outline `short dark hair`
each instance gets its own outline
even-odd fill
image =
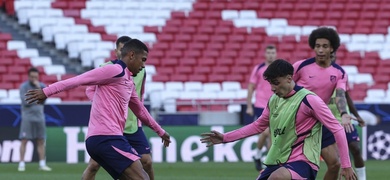
[[[137,39],[131,39],[131,40],[126,42],[121,50],[121,57],[125,57],[128,52],[133,51],[136,53],[142,53],[140,52],[144,51],[148,52],[148,48],[147,47],[144,43]]]
[[[279,77],[284,77],[288,75],[293,75],[294,69],[292,65],[287,61],[283,59],[277,59],[270,64],[263,74],[264,79],[268,81],[270,81]]]
[[[124,43],[123,44],[132,39],[128,36],[123,36],[119,37],[116,41],[116,49],[118,47],[120,43]]]
[[[33,67],[31,67],[30,69],[29,67],[28,74],[30,74],[31,72],[35,72],[39,73],[39,70],[37,68]]]
[[[330,44],[333,49],[333,52],[337,51],[340,45],[340,38],[337,32],[333,28],[327,27],[320,27],[314,30],[313,30],[308,39],[309,45],[313,50],[317,39],[322,38],[329,40]]]
[[[267,44],[266,49],[276,49],[276,46],[274,45],[268,45]]]

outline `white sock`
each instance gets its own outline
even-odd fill
[[[355,168],[358,179],[359,180],[366,180],[366,172],[365,167],[360,167],[362,168]]]
[[[46,164],[45,160],[40,160],[39,163],[40,167],[46,166]]]
[[[262,153],[261,149],[258,149],[257,147],[256,152],[255,158],[257,159],[261,159],[262,155]]]
[[[24,161],[20,161],[19,163],[19,167],[25,167],[25,162]]]

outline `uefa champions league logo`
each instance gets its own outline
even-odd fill
[[[369,136],[368,141],[368,150],[372,157],[378,160],[385,160],[389,159],[390,155],[390,134],[387,133],[381,130],[382,131],[377,131]]]

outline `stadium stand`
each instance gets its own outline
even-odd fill
[[[105,61],[115,58],[113,50],[117,36],[126,35],[143,40],[151,49],[147,63],[148,79],[146,97],[154,101],[152,107],[158,108],[165,107],[173,111],[198,111],[203,109],[216,110],[237,110],[236,106],[223,106],[217,105],[208,107],[209,104],[220,104],[227,103],[238,104],[245,101],[248,74],[254,65],[263,61],[263,50],[266,45],[273,44],[278,47],[278,56],[292,62],[313,56],[313,52],[307,44],[308,36],[314,28],[325,25],[335,27],[340,34],[342,44],[337,53],[337,62],[348,72],[352,98],[357,101],[380,102],[390,98],[389,93],[390,64],[390,4],[383,0],[361,0],[357,3],[349,3],[349,1],[334,1],[315,0],[317,6],[312,6],[313,1],[301,0],[267,0],[263,1],[249,0],[212,1],[200,0],[141,1],[127,0],[76,0],[42,0],[38,1],[20,0],[10,0],[5,3],[8,14],[16,16],[20,25],[28,25],[32,33],[40,33],[44,42],[53,42],[57,49],[67,50],[69,58],[80,58],[83,66],[95,67]],[[29,57],[31,64],[44,66],[45,73],[50,72],[47,68],[52,66],[47,58],[38,57],[34,51],[27,50],[22,42],[12,41],[8,34],[0,34],[0,47],[6,57]],[[5,68],[0,67],[2,89],[13,89],[22,80],[20,75],[4,77],[4,73],[25,72],[21,69]],[[82,91],[61,96],[62,100],[86,100]],[[56,81],[50,73],[45,78],[47,82]],[[3,66],[8,67],[15,63],[2,60]],[[17,53],[14,49],[25,49]],[[229,85],[225,82],[235,82]],[[384,96],[371,96],[380,94]]]

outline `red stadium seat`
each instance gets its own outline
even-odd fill
[[[207,74],[211,72],[211,67],[209,66],[198,66],[193,69],[193,70],[195,74]]]
[[[40,78],[42,79],[40,80],[46,84],[51,84],[58,81],[57,76],[55,75],[42,75]]]
[[[64,16],[68,17],[79,18],[80,18],[81,14],[80,10],[70,9],[63,9],[63,12]]]
[[[230,72],[230,68],[228,66],[224,66],[218,65],[220,66],[215,66],[212,68],[212,72],[216,74],[228,74]]]
[[[258,11],[257,14],[258,17],[261,18],[273,18],[274,16],[274,12],[272,11]]]
[[[286,19],[290,17],[291,17],[291,13],[287,11],[284,11],[277,13],[278,17],[281,18],[286,18]]]
[[[6,41],[4,42],[11,40],[12,40],[12,35],[7,33],[0,33],[0,43],[2,41]]]
[[[294,19],[306,19],[308,16],[308,12],[304,11],[301,11],[293,13],[291,17]]]
[[[232,67],[231,69],[233,74],[247,74],[251,73],[251,69],[246,68],[248,67],[237,66],[236,67]]]
[[[342,12],[340,11],[334,11],[336,12],[332,11],[330,12],[329,12],[325,14],[327,19],[336,20],[340,20],[340,19],[342,16]]]
[[[226,2],[220,1],[222,2],[215,1],[217,2],[210,3],[210,9],[216,11],[220,11],[226,9],[226,7],[228,3]]]
[[[251,59],[256,58],[257,54],[256,56],[256,51],[251,51],[245,52],[247,53],[241,51],[240,53],[239,51],[239,57],[238,59],[244,58],[245,59]],[[244,64],[247,64],[247,62],[244,62]]]
[[[171,13],[171,18],[174,19],[184,19],[186,16],[184,12],[176,11],[172,12]]]
[[[233,66],[235,61],[236,61],[237,56],[233,57],[228,57],[223,55],[219,58],[217,58],[217,62],[216,60],[217,65],[228,66]]]
[[[199,58],[201,55],[201,51],[197,50],[186,50],[188,51],[184,52],[184,57],[195,58]]]
[[[18,88],[16,85],[16,88],[12,82],[8,82],[2,81],[4,82],[0,82],[0,89],[11,89]]]
[[[175,69],[175,73],[178,74],[189,74],[193,73],[193,71],[192,67],[188,66],[176,66]]]
[[[174,57],[170,56],[172,57],[167,56],[167,57],[163,59],[160,63],[161,63],[161,65],[165,67],[166,66],[176,66],[178,63],[179,65],[178,60],[178,59]]]
[[[155,75],[152,77],[153,81],[160,82],[165,82],[170,80],[170,79],[169,75],[163,75],[157,74],[159,75]]]
[[[246,35],[248,34],[248,32],[247,28],[243,27],[239,28],[233,28],[233,34]]]
[[[373,67],[359,67],[359,73],[367,73],[374,74],[376,71],[377,70]]]
[[[144,32],[157,34],[157,33],[161,32],[159,30],[159,27],[155,26],[144,26]]]
[[[181,19],[170,19],[166,21],[166,26],[180,26],[184,24],[182,23],[187,23],[190,21],[184,21]]]
[[[0,76],[2,74],[6,74],[8,71],[6,66],[0,66]],[[1,79],[0,78],[0,80],[1,80]]]
[[[221,55],[220,54],[218,51],[212,50],[205,50],[203,53],[203,57],[217,58]]]
[[[236,1],[231,1],[225,6],[227,6],[226,9],[244,9],[243,3],[244,4],[246,3],[242,2]]]
[[[15,66],[19,66],[30,67],[31,65],[30,59],[28,58],[19,59],[21,58],[15,58],[13,62]]]
[[[312,3],[305,2],[301,2],[299,3],[295,3],[295,11],[310,11],[312,8]]]
[[[5,82],[12,83],[16,83],[21,82],[21,76],[17,74],[3,74],[2,77],[2,81]]]
[[[148,55],[148,57],[149,59],[154,58],[159,58],[159,59],[164,57],[165,54],[163,50],[153,49],[153,51],[150,51]]]
[[[212,66],[216,64],[216,60],[214,58],[210,57],[211,58],[199,58],[198,60],[198,64],[201,66]]]
[[[24,74],[22,75],[26,74],[27,70],[28,69],[23,66],[10,66],[6,69],[8,69],[8,73],[13,74]]]
[[[329,4],[329,8],[332,12],[330,14],[336,11],[343,11],[345,9],[346,5],[342,2],[333,2]]]
[[[243,5],[243,9],[254,10],[256,10],[260,8],[261,7],[259,2],[249,2],[251,1],[244,3]]]
[[[280,3],[278,7],[278,10],[281,11],[293,11],[294,7],[294,4],[292,3],[286,2],[284,3]]]
[[[184,82],[189,80],[188,75],[184,74],[175,74],[170,76],[170,81],[173,81]]]
[[[276,11],[277,9],[277,4],[272,2],[264,2],[261,7],[261,10],[264,11]]]
[[[375,81],[375,83],[382,84],[386,84],[386,86],[389,81],[390,77],[390,73],[387,74],[377,74],[373,76],[373,78]],[[385,88],[381,88],[383,89],[387,89],[387,87]],[[373,88],[372,86],[371,88]]]
[[[60,9],[67,9],[68,7],[68,2],[62,1],[55,1],[51,3],[51,7],[53,8]]]
[[[206,12],[205,16],[208,20],[213,19],[219,19],[217,20],[221,19],[221,13],[218,11],[210,11]]]
[[[183,55],[182,51],[178,49],[170,49],[172,50],[167,50],[165,53],[165,58],[170,59],[178,59],[182,57]],[[162,64],[164,64],[163,61]]]
[[[160,66],[160,60],[156,58],[150,57],[149,59],[148,57],[147,64],[156,66]]]
[[[193,75],[189,75],[188,80],[191,81],[192,81],[207,82],[208,80],[206,75],[202,74],[195,74]]]
[[[209,82],[217,82],[221,83],[221,82],[225,81],[226,77],[225,79],[225,75],[217,74],[209,74],[208,77]]]
[[[194,4],[193,6],[194,10],[198,10],[203,11],[207,10],[209,7],[209,3],[206,1],[202,2],[199,2]]]
[[[235,81],[239,82],[246,81],[246,80],[242,74],[228,74],[230,75],[226,75],[226,81]]]
[[[183,66],[193,66],[197,65],[197,59],[193,58],[180,58],[179,60],[179,64]]]
[[[157,75],[158,75],[162,74],[160,75],[173,74],[174,72],[174,67],[157,67]]]
[[[239,55],[238,54],[237,51],[232,49],[227,49],[229,50],[222,51],[221,54],[222,59],[228,59],[227,61],[229,61],[229,59],[235,58]],[[231,62],[227,62],[228,64],[232,64],[233,61],[231,59]],[[217,64],[219,64],[218,61]]]

